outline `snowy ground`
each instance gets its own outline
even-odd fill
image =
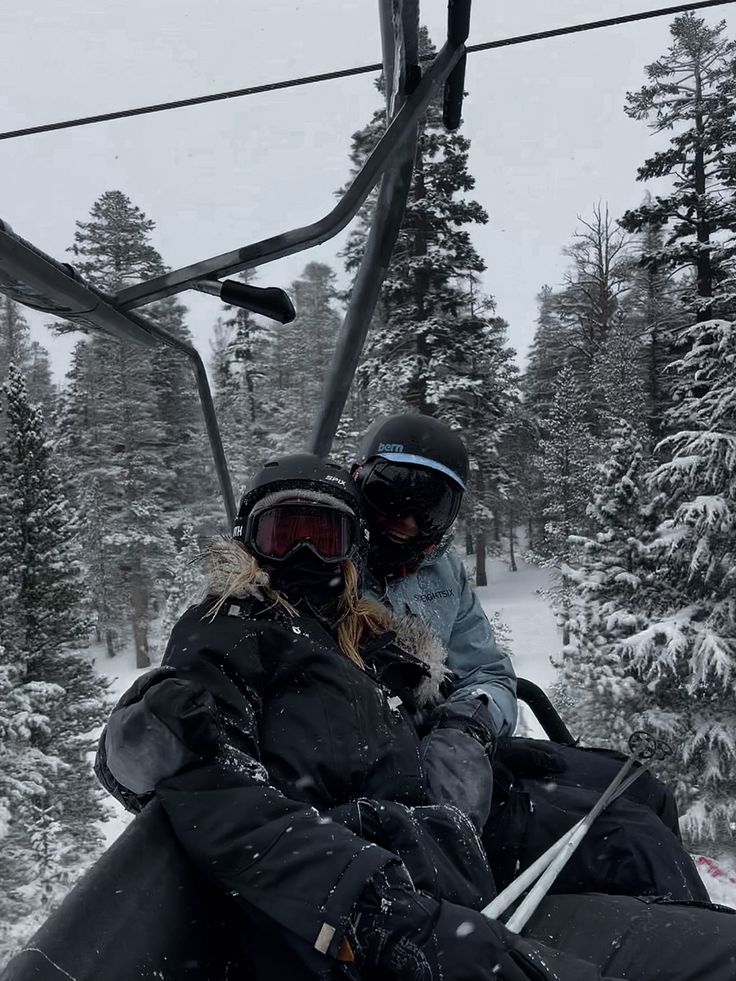
[[[511,633],[509,639],[516,674],[537,684],[545,690],[556,680],[557,672],[551,661],[552,656],[559,656],[561,636],[553,613],[538,591],[549,586],[549,575],[547,571],[517,559],[517,572],[511,572],[507,561],[500,559],[490,559],[487,564],[488,586],[477,589],[483,607],[490,619],[497,612]],[[522,707],[524,728],[528,728],[534,735],[543,736],[543,731],[527,708]]]
[[[489,618],[497,612],[510,631],[510,644],[516,673],[546,689],[555,681],[557,672],[551,661],[551,656],[558,657],[561,645],[561,635],[554,616],[539,590],[549,585],[548,572],[517,559],[518,572],[511,572],[505,559],[493,559],[488,562],[488,585],[477,590]],[[713,901],[736,908],[736,862],[728,856],[695,856],[699,870]],[[116,697],[124,692],[141,672],[134,667],[132,656],[122,654],[111,663],[101,652],[96,658],[97,667],[112,680],[112,694]],[[111,800],[112,818],[104,827],[108,844],[113,842],[131,819],[115,802]],[[542,731],[527,709],[524,720],[534,735],[544,736]]]

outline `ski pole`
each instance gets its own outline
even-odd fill
[[[581,818],[578,822],[556,841],[543,853],[519,876],[515,879],[480,912],[492,919],[496,919],[504,913],[537,879],[564,846],[573,834],[583,823],[586,818]],[[628,775],[609,799],[609,804],[622,795],[635,780],[644,772],[650,768],[649,764],[645,764],[636,771]]]
[[[656,742],[646,733],[634,733],[628,742],[633,755],[624,765],[597,803],[561,848],[518,908],[506,924],[510,932],[519,933],[533,914],[564,866],[574,853],[595,820],[611,801],[613,794],[623,782],[627,773],[637,761],[643,758],[651,759],[656,752]]]
[[[634,733],[629,742],[633,755],[621,768],[590,812],[556,842],[498,896],[482,910],[483,914],[496,919],[541,875],[539,881],[517,912],[507,924],[508,928],[517,931],[521,929],[584,837],[590,827],[599,814],[627,789],[642,773],[649,769],[651,762],[639,767],[633,774],[629,772],[636,763],[645,758],[652,760],[656,750],[656,743],[645,733]]]
[[[506,911],[534,882],[546,869],[577,831],[585,823],[585,818],[581,818],[574,826],[554,843],[520,876],[516,879],[491,902],[483,911],[488,917],[496,918]],[[621,796],[628,788],[650,766],[646,765],[628,776],[609,799],[608,806]]]

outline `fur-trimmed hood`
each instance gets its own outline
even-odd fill
[[[207,577],[205,596],[221,596],[226,593],[233,600],[251,598],[268,603],[266,591],[270,585],[268,573],[257,566],[255,560],[236,542],[225,538],[213,540],[205,550]],[[380,606],[386,617],[386,631],[395,634],[395,645],[406,654],[418,660],[430,671],[416,692],[418,706],[426,707],[440,701],[440,687],[450,673],[446,664],[447,652],[441,641],[431,633],[419,617],[412,615],[399,615],[385,607]],[[251,572],[254,578],[249,582],[244,580]]]

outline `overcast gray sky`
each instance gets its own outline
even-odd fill
[[[83,218],[103,191],[120,188],[157,223],[154,243],[170,266],[179,266],[314,220],[334,206],[334,191],[347,180],[349,139],[379,104],[371,75],[0,143],[0,217],[43,250],[60,259],[72,240],[75,220]],[[608,200],[613,216],[640,202],[644,188],[635,181],[636,168],[656,146],[645,125],[630,120],[623,114],[624,93],[643,84],[643,68],[669,45],[668,19],[659,20],[471,56],[467,66],[464,134],[472,140],[470,168],[477,180],[475,196],[491,215],[488,227],[473,230],[473,240],[488,265],[484,287],[497,298],[498,312],[510,322],[510,341],[523,355],[533,335],[537,292],[543,283],[559,284],[566,264],[560,250],[574,232],[577,214],[588,215],[597,200]],[[0,5],[0,129],[6,129],[235,88],[381,60],[375,0],[176,0],[26,0]],[[470,43],[651,8],[660,0],[474,0]],[[262,268],[260,284],[288,286],[310,259],[333,263],[345,235],[317,249]],[[215,299],[186,293],[196,344],[207,355],[211,326],[221,307]],[[74,335],[56,341],[34,317],[34,333],[50,348],[57,372],[64,372]],[[436,42],[442,40],[446,14],[445,0],[421,0],[422,17]],[[729,6],[704,14],[711,23],[732,14]]]

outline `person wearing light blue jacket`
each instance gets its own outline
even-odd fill
[[[414,614],[434,635],[447,680],[421,746],[427,793],[435,802],[456,804],[482,829],[487,853],[499,885],[504,885],[590,809],[622,765],[616,754],[512,737],[517,717],[516,678],[508,656],[500,649],[460,559],[448,550],[450,530],[458,514],[468,475],[468,456],[462,440],[445,423],[416,413],[380,418],[365,434],[352,471],[363,501],[370,532],[367,589],[399,615]],[[614,803],[569,868],[569,891],[611,891],[634,895],[669,893],[683,899],[702,900],[698,875],[678,842],[677,809],[670,791],[648,774],[627,792],[627,799]],[[619,860],[629,846],[624,839],[631,830],[635,858],[629,863]],[[494,801],[494,767],[497,776]]]
[[[496,644],[493,632],[460,560],[448,552],[448,533],[457,516],[465,490],[469,467],[468,453],[460,437],[438,419],[418,414],[401,414],[379,419],[364,436],[351,472],[361,492],[370,531],[367,590],[400,615],[415,614],[438,640],[448,677],[444,695],[422,748],[428,793],[435,801],[455,803],[483,825],[490,811],[493,785],[492,757],[498,738],[513,733],[517,717],[516,678],[508,656]]]
[[[369,591],[383,603],[399,614],[407,613],[417,615],[446,648],[446,664],[453,676],[452,686],[446,699],[450,702],[484,696],[498,737],[513,734],[517,719],[516,678],[509,656],[497,645],[492,628],[482,608],[461,560],[449,551],[439,548],[440,554],[428,559],[413,573],[386,581],[368,580]]]

